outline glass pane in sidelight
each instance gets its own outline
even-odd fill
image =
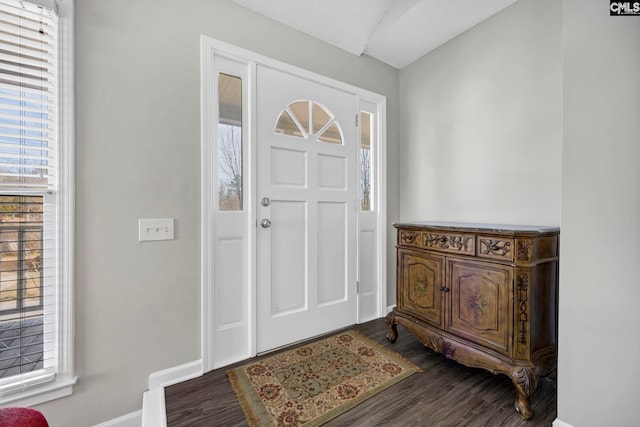
[[[220,211],[238,211],[243,209],[243,145],[242,136],[243,132],[242,113],[242,78],[221,73],[218,82],[219,115],[218,134],[218,198]]]
[[[362,211],[370,211],[373,209],[372,190],[372,184],[373,180],[372,171],[372,123],[372,114],[364,111],[360,115],[361,130],[360,141],[360,207]]]

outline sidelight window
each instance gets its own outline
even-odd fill
[[[239,211],[243,209],[243,181],[242,118],[242,78],[220,72],[218,81],[219,101],[218,146],[218,175],[219,211]]]
[[[372,138],[374,134],[373,129],[373,114],[361,110],[360,117],[360,148],[359,152],[360,160],[360,209],[363,211],[369,211],[373,209],[372,191],[373,175],[372,163],[373,159],[372,145]]]

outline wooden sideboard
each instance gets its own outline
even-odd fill
[[[436,222],[394,223],[397,230],[397,305],[387,316],[386,320],[390,330],[386,338],[393,343],[397,338],[397,324],[401,325],[427,346],[449,358],[471,367],[483,368],[495,374],[502,373],[511,378],[517,392],[515,407],[520,416],[526,419],[533,417],[529,399],[536,389],[539,376],[546,376],[556,369],[557,361],[557,317],[559,228]]]

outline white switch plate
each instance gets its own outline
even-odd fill
[[[139,219],[139,241],[174,240],[174,218],[162,218],[160,219]]]

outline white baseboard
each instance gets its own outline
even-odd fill
[[[94,427],[140,427],[142,423],[142,410],[138,410],[129,414],[95,425]]]
[[[142,427],[167,427],[166,412],[164,393],[164,387],[160,387],[143,393],[143,406],[141,424]]]
[[[553,427],[573,427],[572,425],[563,421],[558,418],[557,418],[553,421],[552,426]]]
[[[181,382],[201,376],[203,373],[203,364],[201,359],[181,365],[177,366],[153,373],[149,377],[149,391],[160,387],[166,387]]]
[[[141,422],[135,427],[166,427],[167,423],[166,419],[165,394],[164,388],[171,385],[201,376],[203,373],[203,365],[202,360],[197,360],[192,362],[177,366],[153,373],[149,377],[149,390],[143,394],[143,404]]]

